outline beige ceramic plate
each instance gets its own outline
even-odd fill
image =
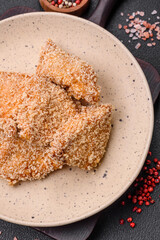
[[[51,38],[59,45],[66,50],[78,56],[92,64],[97,72],[99,79],[99,83],[102,87],[102,100],[104,103],[109,102],[115,105],[116,109],[113,119],[113,127],[107,151],[101,165],[96,172],[88,172],[75,168],[71,169],[67,167],[62,170],[55,172],[45,179],[40,181],[26,182],[14,187],[9,187],[4,180],[0,180],[0,218],[9,221],[20,224],[34,226],[56,226],[66,224],[80,220],[92,215],[107,207],[123,194],[134,180],[140,171],[146,157],[152,136],[153,124],[153,110],[151,97],[148,85],[143,73],[135,59],[127,49],[113,36],[107,31],[92,23],[82,19],[67,15],[52,13],[32,13],[14,17],[0,22],[0,70],[34,73],[38,62],[40,48],[46,39]]]

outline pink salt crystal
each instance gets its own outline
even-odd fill
[[[150,13],[153,15],[157,14],[157,12],[158,11],[154,10]]]
[[[131,39],[133,40],[137,40],[139,38],[135,36]]]
[[[125,31],[127,34],[131,32],[130,31],[129,29],[125,29]]]
[[[134,28],[139,29],[142,27],[138,24],[136,24],[135,23]]]
[[[124,16],[124,13],[122,12],[119,14],[122,16]]]
[[[0,231],[0,236],[2,233],[2,231]]]
[[[140,16],[144,16],[144,12],[141,11],[139,14]]]
[[[149,47],[152,47],[152,43],[147,43],[148,48]]]
[[[128,26],[131,27],[133,26],[133,23],[129,23]]]
[[[152,42],[152,45],[155,46],[157,44],[154,42]]]
[[[136,31],[137,30],[133,28],[129,31],[131,31],[131,33],[135,33]]]
[[[135,18],[135,23],[138,23],[139,22],[139,18]]]
[[[120,24],[118,24],[118,28],[121,29],[122,29],[122,25]]]
[[[141,46],[140,42],[139,44],[138,42],[135,47],[135,49],[139,49]]]
[[[133,34],[131,33],[130,32],[129,37],[133,37]]]

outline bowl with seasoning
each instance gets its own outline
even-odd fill
[[[84,13],[88,6],[90,0],[39,0],[41,6],[45,11],[58,12],[70,14],[78,16],[80,16]]]

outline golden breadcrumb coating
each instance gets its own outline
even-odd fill
[[[63,125],[69,118],[77,113],[77,108],[70,96],[68,96],[66,91],[48,80],[36,76],[23,74],[0,72],[0,177],[5,178],[12,184],[13,184],[21,180],[25,181],[26,180],[38,179],[42,178],[52,171],[62,167],[62,163],[58,159],[53,157],[53,153],[50,144],[57,129]]]
[[[70,166],[77,166],[80,168],[89,170],[97,166],[100,161],[104,155],[107,143],[109,139],[111,128],[111,119],[113,110],[113,106],[109,104],[104,105],[87,107],[83,107],[82,113],[76,115],[74,118],[70,118],[56,133],[54,137],[54,141],[50,143],[53,148],[54,155],[59,158],[66,164]]]
[[[82,61],[79,57],[71,55],[72,54],[67,53],[58,47],[53,41],[49,39],[46,43],[41,52],[40,57],[39,64],[37,68],[37,74],[44,77],[48,77],[52,81],[59,85],[67,88],[68,93],[78,100],[83,99],[89,103],[94,103],[99,101],[100,93],[100,88],[97,84],[97,77],[95,73],[93,68],[89,64],[84,61]]]

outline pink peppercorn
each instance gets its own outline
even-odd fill
[[[141,206],[142,204],[143,206],[143,201],[142,200],[137,203]]]
[[[139,207],[136,211],[137,213],[141,213],[142,211],[141,207],[140,209]]]
[[[125,205],[125,201],[122,201],[121,204],[123,207]]]
[[[130,193],[128,196],[128,199],[131,199],[132,197]]]
[[[133,222],[131,222],[130,225],[133,229],[135,227],[135,223]]]
[[[158,159],[156,158],[154,158],[154,162],[157,163],[158,161]]]
[[[153,187],[149,186],[148,189],[149,192],[153,192]]]
[[[128,223],[132,222],[133,219],[130,217],[128,219],[127,217],[127,222],[130,222]]]
[[[135,198],[133,198],[132,201],[135,205],[137,203],[137,199]]]
[[[151,161],[150,160],[146,160],[146,164],[149,165],[151,164]]]
[[[146,201],[145,204],[147,206],[151,205],[150,204],[149,201]]]
[[[159,183],[159,179],[155,179],[155,183],[158,184]]]
[[[119,223],[122,225],[124,224],[124,219],[120,219]]]
[[[132,211],[134,212],[138,209],[136,205],[135,208],[134,206]]]

